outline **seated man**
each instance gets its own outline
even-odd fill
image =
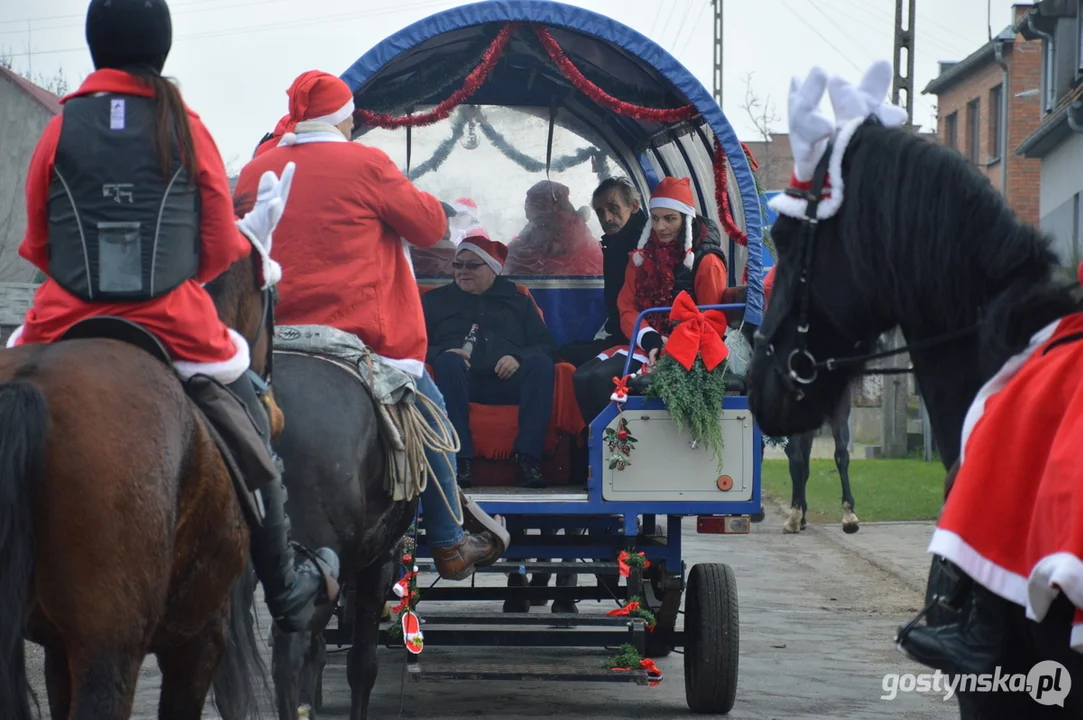
[[[647,221],[647,216],[642,212],[638,191],[626,176],[606,178],[595,190],[592,197],[592,205],[604,232],[601,242],[603,259],[604,295],[607,314],[606,321],[593,340],[568,343],[559,349],[558,354],[561,359],[578,367],[615,345],[629,343],[621,327],[621,318],[617,303],[617,299],[624,284],[629,255],[635,250]]]
[[[500,275],[507,252],[503,243],[493,242],[480,226],[470,231],[458,246],[453,266],[454,282],[425,293],[422,302],[429,341],[427,361],[434,369],[434,380],[443,395],[449,417],[460,438],[461,448],[457,460],[459,486],[468,488],[472,481],[473,446],[469,423],[469,403],[519,406],[519,431],[515,444],[519,484],[528,488],[545,487],[540,466],[553,403],[555,343],[531,298],[519,292],[513,283]]]

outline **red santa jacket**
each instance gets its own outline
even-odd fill
[[[382,150],[348,141],[337,131],[299,133],[297,144],[276,147],[257,156],[242,170],[235,191],[238,196],[255,194],[261,174],[269,169],[279,173],[288,161],[297,163],[287,206],[274,235],[274,253],[283,270],[276,316],[282,324],[321,324],[355,334],[372,349],[408,373],[421,376],[428,343],[419,292],[403,239],[425,249],[437,244],[446,231],[447,219],[438,198],[417,189]]]
[[[234,357],[236,349],[209,296],[200,284],[209,282],[252,251],[250,243],[236,228],[227,175],[218,148],[197,114],[188,109],[188,119],[193,140],[200,201],[200,263],[197,275],[165,295],[148,301],[103,303],[85,301],[69,293],[49,278],[38,289],[15,344],[53,342],[75,323],[93,316],[113,315],[135,322],[157,336],[175,360],[200,363],[224,362]],[[53,179],[55,156],[64,116],[58,114],[48,123],[33,154],[26,181],[27,230],[18,253],[48,275],[48,194]],[[107,91],[153,98],[153,92],[127,72],[105,68],[90,74],[76,91],[61,99],[61,104],[74,97]]]

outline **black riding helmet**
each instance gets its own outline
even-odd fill
[[[172,31],[170,12],[165,0],[92,0],[88,9],[86,23],[86,39],[96,69],[112,68],[117,69],[143,66],[161,73],[171,47]]]

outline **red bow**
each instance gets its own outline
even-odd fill
[[[612,379],[615,388],[611,396],[611,401],[623,402],[627,399],[629,392],[628,381],[630,377],[627,375],[622,378],[614,377]]]
[[[709,371],[715,369],[728,355],[728,349],[722,338],[727,328],[728,324],[724,314],[716,310],[709,310],[705,313],[701,312],[686,291],[681,291],[674,301],[670,315],[670,319],[678,324],[665,345],[664,352],[670,355],[687,370],[690,370],[698,354],[702,356],[704,364]]]

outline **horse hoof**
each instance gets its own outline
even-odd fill
[[[855,522],[856,523],[843,523],[843,529],[844,533],[848,534],[852,534],[857,533],[859,529],[859,525]]]

